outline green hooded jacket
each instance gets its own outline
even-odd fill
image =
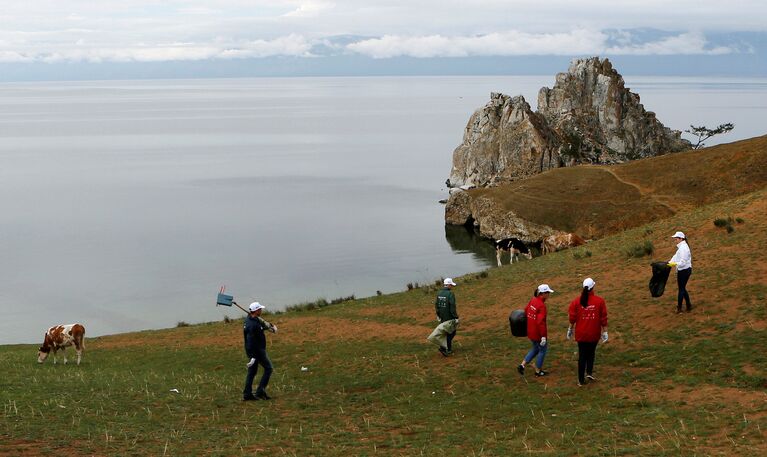
[[[456,309],[456,299],[454,294],[449,288],[445,287],[439,293],[435,301],[435,307],[436,313],[442,323],[443,322],[454,319],[458,319],[458,315]]]

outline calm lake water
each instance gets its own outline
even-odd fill
[[[273,310],[302,301],[405,290],[407,282],[424,282],[483,269],[495,263],[490,245],[443,226],[443,205],[453,149],[459,144],[469,115],[487,102],[492,91],[523,95],[534,107],[539,87],[553,85],[553,76],[515,77],[422,77],[288,78],[0,84],[0,208],[0,343],[39,342],[45,329],[55,323],[84,322],[91,336],[241,316],[239,309],[215,307],[215,293],[224,284],[242,305],[257,299]],[[767,79],[638,78],[626,77],[627,85],[640,94],[645,107],[671,128],[735,122],[735,130],[710,144],[765,134],[762,120],[767,116]]]

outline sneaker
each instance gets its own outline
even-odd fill
[[[586,379],[593,381],[596,381],[595,377],[593,375],[589,374],[585,375]]]
[[[261,400],[269,400],[273,397],[270,397],[265,391],[263,392],[258,392],[255,394],[255,398]]]
[[[542,377],[547,375],[549,373],[543,370],[540,370],[535,373],[536,378],[537,377]]]
[[[525,367],[521,364],[517,366],[517,370],[520,375],[524,375],[524,373]]]
[[[584,384],[580,382],[578,382],[577,385],[578,387],[582,387]]]
[[[248,395],[250,396],[244,396],[242,399],[242,401],[256,401],[260,399],[253,395]]]
[[[686,312],[688,313],[692,311],[692,307],[691,306],[686,308]]]
[[[448,356],[448,352],[446,348],[440,346],[439,351],[442,355],[446,357]]]
[[[453,352],[452,350],[447,350],[445,353],[445,355],[450,356],[454,353]]]
[[[677,309],[676,312],[676,314],[681,314],[682,312],[682,310],[681,309]]]

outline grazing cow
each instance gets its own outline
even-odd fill
[[[568,248],[582,245],[586,243],[586,241],[574,233],[559,233],[561,234],[552,235],[544,239],[542,243],[542,253],[545,254]]]
[[[75,324],[59,325],[49,328],[45,334],[43,345],[39,348],[38,363],[43,363],[46,359],[51,351],[53,351],[54,361],[54,365],[58,362],[56,356],[59,349],[64,353],[64,364],[67,364],[66,347],[74,345],[77,355],[77,365],[81,363],[82,352],[84,348],[84,339],[85,329],[82,324],[76,323]]]
[[[510,256],[510,264],[512,264],[516,256],[518,262],[520,253],[528,259],[532,259],[532,254],[529,249],[521,240],[514,238],[509,238],[495,241],[496,254],[498,266],[502,266],[501,258],[503,251],[509,252]]]

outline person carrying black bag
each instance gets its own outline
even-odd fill
[[[686,311],[690,312],[692,307],[689,294],[686,288],[687,283],[692,273],[692,265],[691,252],[685,234],[679,230],[671,237],[676,240],[677,246],[677,251],[667,264],[671,267],[676,267],[677,273],[678,292],[677,307],[677,314],[682,313],[682,303],[686,301]]]

